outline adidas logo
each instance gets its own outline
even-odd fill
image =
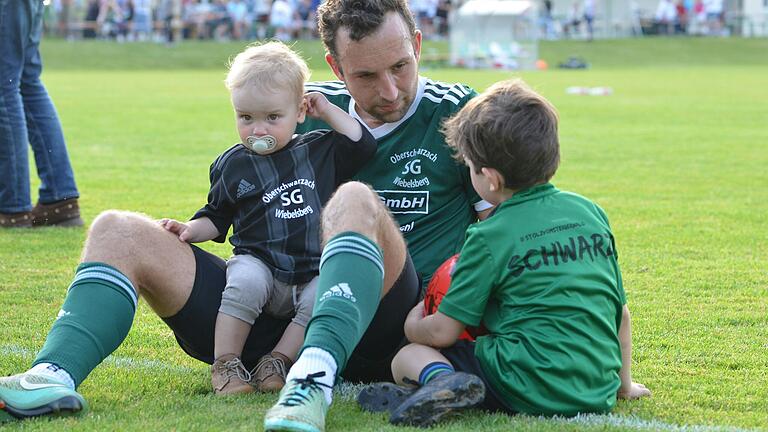
[[[241,179],[240,183],[239,183],[236,197],[239,198],[255,189],[255,186],[244,179]]]
[[[356,299],[352,293],[351,289],[347,283],[340,283],[329,288],[321,297],[319,301],[323,301],[328,299],[332,297],[340,297],[345,298],[352,301],[352,302],[356,302]]]

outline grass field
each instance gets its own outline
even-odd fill
[[[768,428],[768,135],[768,40],[670,39],[543,43],[540,53],[552,66],[572,54],[582,55],[593,65],[589,71],[551,70],[518,74],[553,102],[561,114],[562,165],[554,181],[561,189],[576,191],[597,201],[608,212],[614,229],[634,327],[634,379],[649,386],[654,396],[638,402],[620,402],[612,415],[549,419],[470,413],[436,430],[728,430]],[[59,109],[81,193],[81,205],[87,223],[107,208],[139,210],[155,217],[187,218],[205,201],[208,165],[217,154],[237,139],[227,95],[222,83],[226,59],[242,47],[236,44],[188,44],[175,47],[44,41],[43,52],[46,68],[43,78]],[[126,342],[78,389],[91,403],[91,413],[81,420],[31,421],[2,428],[6,430],[261,430],[263,412],[274,402],[274,396],[215,398],[209,391],[208,368],[180,351],[168,329],[143,303]],[[24,371],[41,345],[61,303],[79,257],[85,229],[0,230],[0,375]],[[331,408],[328,430],[390,430],[383,415],[364,414],[343,394]],[[479,90],[518,73],[431,69],[422,72],[438,80],[466,82]],[[315,80],[329,78],[318,43],[299,46],[311,60]],[[566,95],[567,86],[610,86],[615,94],[602,97]],[[230,253],[226,244],[205,246],[223,257]],[[445,45],[428,45],[425,50],[445,50]]]

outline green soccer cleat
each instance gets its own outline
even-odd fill
[[[328,408],[322,386],[329,387],[323,383],[316,382],[315,379],[324,376],[326,372],[319,372],[302,379],[292,379],[283,388],[280,393],[278,402],[266,412],[264,423],[265,431],[319,432],[324,432],[325,418]]]
[[[0,423],[15,421],[40,416],[68,416],[84,414],[88,409],[88,404],[82,396],[62,383],[50,377],[31,373],[25,373],[6,377],[0,379]]]

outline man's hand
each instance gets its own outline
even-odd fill
[[[628,389],[624,389],[620,388],[616,396],[620,399],[633,400],[652,395],[651,394],[650,390],[640,383],[632,382]]]

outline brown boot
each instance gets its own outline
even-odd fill
[[[216,359],[211,368],[211,380],[213,389],[215,394],[219,395],[240,394],[251,393],[255,390],[249,383],[251,379],[251,373],[246,370],[241,361],[235,354],[225,354]]]
[[[266,392],[276,392],[281,390],[285,384],[285,380],[287,372],[291,367],[293,362],[286,356],[278,352],[274,351],[266,355],[261,358],[252,372],[252,383],[259,391]]]
[[[48,204],[43,204],[38,202],[31,212],[32,216],[32,225],[35,227],[49,226],[72,227],[78,227],[83,225],[83,221],[80,215],[79,207],[77,198],[71,198]]]
[[[32,227],[32,219],[31,212],[20,212],[18,213],[0,213],[0,228],[28,228]]]

